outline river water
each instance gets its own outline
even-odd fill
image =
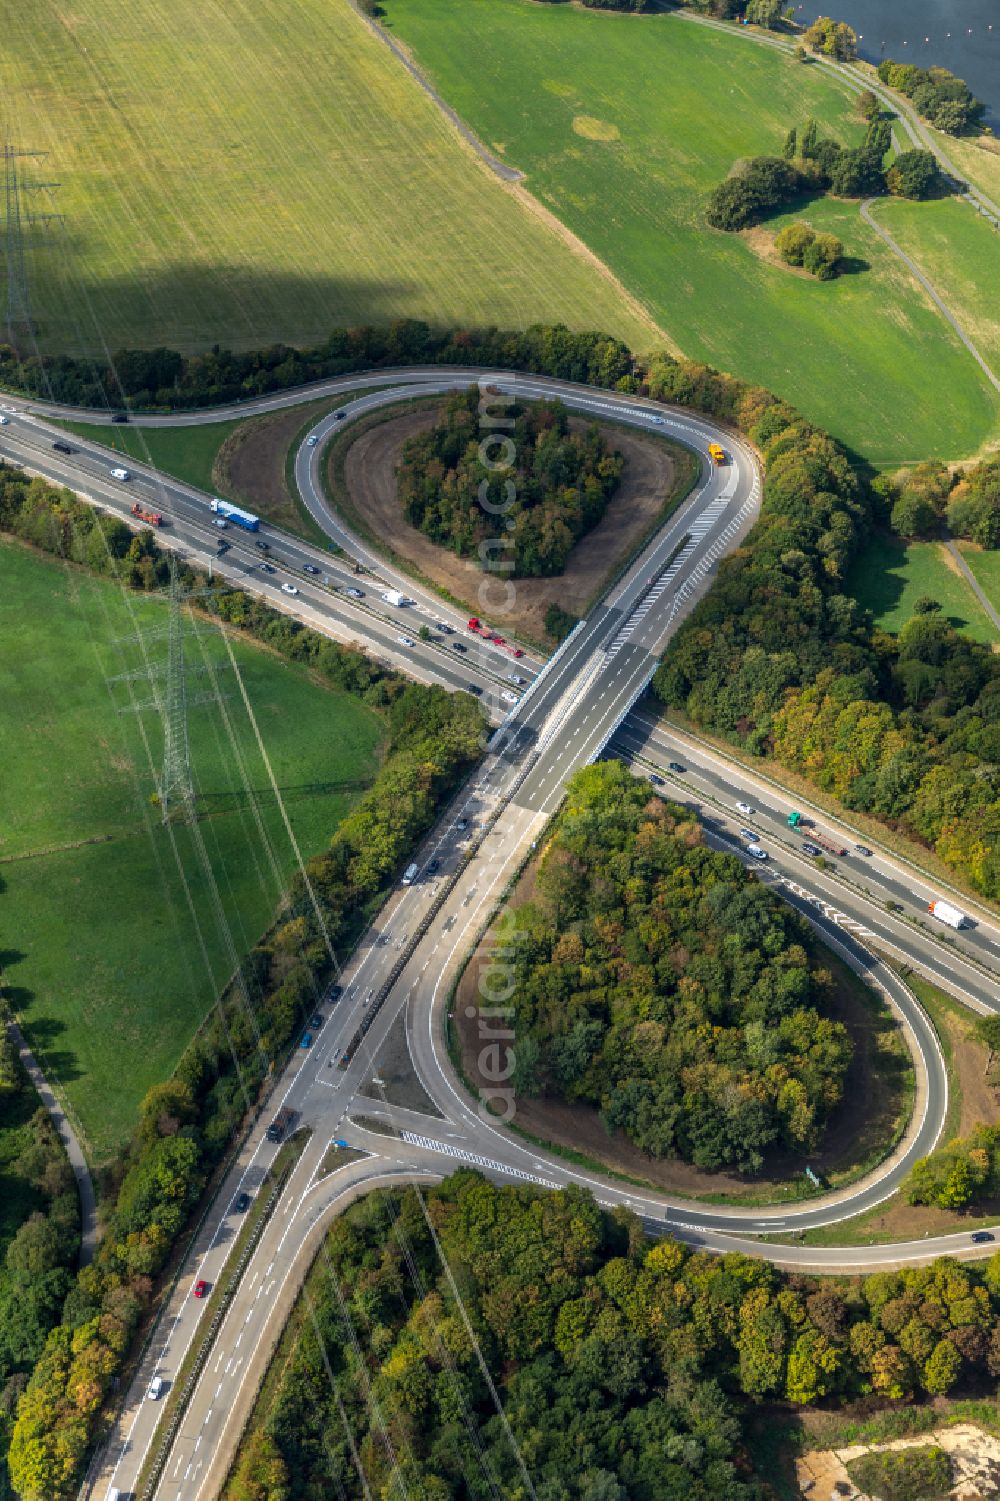
[[[859,33],[859,53],[876,64],[882,55],[924,67],[939,65],[964,78],[975,95],[987,104],[987,122],[1000,133],[1000,0],[829,0],[822,6],[811,0],[797,6],[797,19],[807,23],[822,13],[847,22]]]

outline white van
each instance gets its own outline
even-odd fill
[[[158,1399],[162,1393],[164,1385],[163,1378],[157,1375],[152,1378],[148,1390],[148,1399],[154,1401]]]
[[[125,482],[130,479],[130,471],[123,467],[116,467],[111,470],[111,475],[118,480]]]
[[[412,884],[416,878],[419,872],[419,864],[413,861],[406,869],[402,877],[402,885],[407,886]]]
[[[107,1492],[106,1501],[121,1501],[121,1492],[117,1487],[111,1486]]]

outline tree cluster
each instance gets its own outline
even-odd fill
[[[624,465],[621,453],[610,451],[595,422],[582,433],[572,431],[565,407],[557,401],[521,404],[507,411],[513,426],[493,431],[482,426],[477,386],[449,397],[440,423],[406,442],[397,478],[398,496],[406,519],[434,541],[450,548],[460,557],[477,556],[489,567],[500,566],[512,576],[548,576],[562,572],[573,545],[601,519],[618,485]],[[497,456],[510,453],[509,464]]]
[[[642,386],[650,395],[712,413],[742,429],[762,451],[767,471],[761,517],[744,546],[720,564],[716,583],[674,637],[653,683],[660,700],[684,710],[692,720],[760,755],[771,754],[854,808],[870,813],[929,847],[981,892],[1000,896],[1000,660],[935,614],[918,615],[895,637],[878,630],[845,589],[845,574],[869,534],[876,501],[838,444],[770,394],[701,365],[661,355],[650,361]],[[992,487],[996,477],[987,470],[981,484]]]
[[[16,1403],[43,1348],[50,1329],[58,1322],[65,1297],[71,1286],[79,1248],[79,1203],[72,1170],[50,1119],[20,1063],[15,1049],[0,1019],[0,1159],[3,1202],[0,1220],[0,1483],[0,1495],[6,1495],[6,1456]]]
[[[518,1068],[515,1087],[597,1105],[609,1130],[618,1128],[653,1157],[680,1157],[708,1170],[728,1165],[755,1172],[777,1146],[805,1153],[816,1146],[829,1110],[839,1102],[852,1047],[844,1027],[820,1015],[831,977],[812,961],[805,927],[731,856],[707,849],[699,826],[686,812],[661,800],[616,761],[585,769],[571,779],[567,801],[540,866],[534,900],[518,909],[512,938],[516,983],[510,1002]]]
[[[330,1495],[361,1496],[357,1455],[371,1496],[399,1492],[439,1501],[488,1493],[523,1494],[525,1462],[538,1501],[763,1501],[742,1447],[741,1420],[753,1402],[779,1400],[799,1406],[862,1397],[882,1403],[964,1389],[991,1390],[1000,1366],[1000,1255],[980,1270],[944,1259],[916,1268],[850,1280],[787,1275],[762,1260],[697,1252],[668,1238],[652,1245],[628,1213],[602,1214],[582,1189],[542,1195],[535,1189],[494,1186],[465,1169],[434,1189],[381,1192],[352,1207],[332,1228],[309,1288],[309,1310],[283,1363],[273,1399],[243,1442],[225,1501],[320,1501]]]
[[[804,40],[814,50],[842,61],[853,60],[857,54],[857,36],[854,30],[845,23],[835,21],[828,17],[822,16],[812,23],[804,32]]]
[[[985,549],[1000,549],[1000,456],[995,455],[984,460],[960,477],[949,493],[946,514],[948,527],[954,535],[967,538]]]
[[[420,320],[400,320],[387,326],[336,330],[321,344],[304,350],[280,344],[252,351],[235,352],[216,346],[204,353],[186,356],[167,349],[118,351],[105,366],[91,359],[21,354],[9,346],[0,344],[0,386],[50,400],[107,411],[127,407],[137,410],[169,411],[231,403],[362,370],[430,363],[459,367],[477,365],[547,374],[569,380],[610,387],[632,372],[632,355],[622,342],[602,333],[572,331],[561,325],[533,325],[526,330],[470,329],[434,330]]]
[[[404,857],[435,817],[437,808],[480,753],[481,713],[471,697],[406,682],[235,590],[220,586],[210,604],[224,620],[385,710],[388,732],[387,754],[375,781],[335,832],[327,849],[293,879],[274,930],[247,955],[236,978],[183,1054],[172,1080],[151,1090],[142,1104],[136,1135],[123,1162],[113,1210],[96,1259],[68,1288],[46,1279],[45,1248],[52,1236],[31,1221],[14,1245],[36,1281],[35,1301],[25,1296],[15,1336],[35,1370],[17,1406],[9,1458],[13,1486],[24,1501],[63,1501],[74,1494],[102,1403],[152,1295],[154,1282],[199,1196],[206,1174],[255,1105],[270,1071],[320,1000],[328,977],[330,944],[349,948],[383,898]],[[0,527],[24,536],[23,518],[33,518],[30,538],[58,555],[89,563],[95,531],[120,526],[54,488],[5,467],[0,473]],[[166,564],[152,532],[140,533],[151,580],[165,576]],[[113,549],[128,580],[141,589],[151,585],[141,568],[134,578],[128,561],[133,535],[123,527],[129,547]],[[93,558],[100,571],[109,572],[108,554],[93,544]],[[57,1326],[31,1328],[32,1309]]]
[[[712,191],[706,206],[706,219],[712,227],[729,231],[740,230],[758,222],[770,212],[789,201],[802,191],[801,175],[791,163],[784,159],[772,156],[760,156],[737,163],[729,176]]]
[[[831,234],[818,233],[802,221],[796,221],[780,230],[775,239],[775,247],[783,260],[790,265],[802,267],[820,280],[830,280],[838,274],[838,266],[844,252],[844,247],[841,241]]]
[[[932,461],[920,464],[896,480],[881,475],[875,483],[887,509],[892,530],[904,538],[929,538],[940,534],[944,524],[953,535],[966,538],[987,550],[1000,547],[1000,458],[993,455],[963,473],[953,474],[946,465]]]
[[[955,1137],[936,1149],[931,1155],[916,1162],[907,1183],[907,1192],[911,1203],[932,1205],[943,1209],[960,1210],[985,1197],[995,1195],[1000,1189],[1000,1126],[980,1124],[967,1137]]]
[[[850,1478],[861,1491],[878,1497],[883,1501],[947,1501],[953,1490],[952,1466],[948,1455],[936,1445],[924,1445],[897,1451],[871,1452],[848,1463],[847,1468]]]
[[[898,63],[885,58],[876,70],[881,81],[909,98],[920,115],[942,131],[958,135],[975,130],[980,126],[986,106],[973,96],[965,82],[947,70],[939,67],[923,69],[911,64]]]

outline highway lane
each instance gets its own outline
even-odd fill
[[[664,779],[664,794],[695,806],[704,818],[732,832],[746,826],[757,834],[773,860],[780,859],[794,879],[809,881],[877,937],[881,947],[923,972],[973,1009],[982,1012],[1000,1010],[1000,925],[991,913],[903,860],[873,846],[870,857],[857,852],[855,833],[822,810],[809,811],[818,829],[843,841],[847,857],[825,856],[825,870],[802,850],[812,830],[793,831],[787,825],[788,812],[809,806],[763,776],[721,757],[702,742],[634,713],[618,734],[616,746]],[[929,915],[927,903],[943,895],[973,917],[976,926],[956,932]],[[735,805],[741,800],[754,808],[752,815],[740,812]],[[670,771],[671,760],[686,767],[682,774]]]

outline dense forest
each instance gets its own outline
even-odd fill
[[[599,1106],[605,1121],[655,1157],[678,1156],[708,1170],[732,1164],[754,1172],[776,1146],[806,1151],[816,1146],[829,1111],[840,1099],[852,1048],[845,1027],[821,1015],[831,976],[813,960],[807,927],[732,856],[706,848],[700,826],[688,811],[663,801],[615,761],[579,771],[540,864],[533,901],[516,910],[513,948],[517,985],[510,1001],[518,1064],[514,1087],[521,1092],[546,1091]]]
[[[335,1222],[311,1277],[307,1313],[304,1299],[286,1336],[277,1388],[266,1410],[256,1413],[224,1501],[325,1501],[329,1497],[405,1495],[425,1501],[535,1495],[538,1501],[764,1501],[742,1447],[741,1418],[750,1401],[780,1398],[797,1405],[863,1396],[884,1401],[965,1389],[993,1391],[1000,1368],[1000,1252],[980,1269],[943,1259],[911,1269],[848,1280],[786,1275],[764,1261],[735,1254],[717,1257],[666,1239],[653,1245],[629,1213],[603,1214],[586,1192],[497,1188],[466,1169],[432,1190],[372,1194]]]
[[[562,572],[572,546],[600,520],[624,470],[621,454],[610,451],[595,422],[582,433],[571,430],[567,409],[557,401],[492,407],[490,414],[504,418],[504,427],[484,426],[480,411],[482,397],[477,387],[450,396],[439,423],[407,441],[398,473],[398,496],[407,520],[436,542],[452,549],[459,557],[476,556],[488,567],[501,568],[511,576],[546,576]]]
[[[25,1267],[37,1285],[0,1327],[0,1371],[8,1336],[15,1384],[7,1388],[7,1407],[17,1401],[9,1458],[12,1481],[23,1501],[64,1501],[75,1494],[102,1404],[126,1357],[133,1334],[153,1298],[156,1280],[197,1201],[207,1175],[256,1104],[265,1078],[318,1002],[331,969],[331,945],[346,952],[381,901],[405,856],[433,820],[440,804],[481,753],[482,718],[472,697],[413,684],[223,584],[205,604],[224,620],[384,710],[389,736],[385,758],[375,781],[332,835],[330,845],[294,879],[274,927],[247,955],[234,981],[184,1052],[172,1079],[152,1089],[143,1102],[134,1139],[122,1163],[96,1260],[73,1279],[47,1277],[50,1234],[33,1221],[12,1246],[13,1296]],[[135,533],[45,482],[0,465],[0,527],[53,553],[119,577],[139,589],[156,588],[169,571],[152,532]],[[23,1395],[24,1373],[38,1360]],[[8,1289],[0,1276],[0,1301]]]

